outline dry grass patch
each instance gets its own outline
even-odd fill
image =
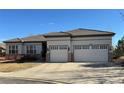
[[[34,67],[40,65],[37,63],[0,63],[0,72],[10,72],[22,70]]]

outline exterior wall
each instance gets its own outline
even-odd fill
[[[19,50],[18,53],[19,54],[21,54],[22,47],[21,49],[22,45],[21,43],[6,43],[6,53],[8,56],[9,52],[9,45],[18,45]]]
[[[22,47],[23,51],[22,49],[22,54],[27,54],[26,46],[29,45],[35,45],[36,47],[36,54],[41,54],[42,48],[42,43],[23,43]]]
[[[36,55],[38,56],[41,55],[42,47],[42,43],[6,43],[6,59],[10,59],[11,60],[16,59],[20,59],[22,56],[27,54],[26,51],[27,53],[26,49],[26,46],[29,45],[36,45]],[[9,45],[18,45],[18,54],[9,54]],[[40,57],[41,57],[42,56],[40,56]]]
[[[36,54],[41,54],[42,48],[42,43],[7,43],[6,46],[6,54],[9,54],[9,45],[18,45],[18,54],[26,54],[26,46],[29,45],[36,45]]]
[[[103,40],[108,39],[106,40],[112,39],[112,36],[97,36],[95,37],[73,37],[72,40],[93,40],[91,39],[98,40]]]
[[[84,37],[80,38],[82,37],[72,38],[72,47],[74,45],[78,45],[85,44],[83,45],[96,44],[108,44],[109,45],[108,54],[108,61],[111,62],[112,60],[112,53],[111,49],[112,45],[112,37],[110,36],[106,36],[102,37]]]
[[[109,48],[111,48],[112,44],[112,37],[110,36],[101,36],[103,37],[99,36],[101,37],[75,37],[71,39],[70,37],[52,38],[54,37],[50,38],[47,38],[47,46],[49,49],[49,45],[68,45],[70,49],[68,52],[68,61],[74,61],[73,44],[74,45],[82,45],[97,44],[108,44],[109,46]],[[108,59],[109,57],[108,61],[111,61],[112,57],[110,56],[112,55],[110,49],[108,50],[109,55],[108,53],[109,56]],[[50,60],[49,57],[48,58],[47,56],[48,62]],[[48,52],[48,56],[50,55]]]
[[[76,41],[72,41],[72,45],[82,45],[80,44],[84,45],[95,44],[109,44],[111,47],[111,40],[95,40],[91,39],[93,40],[82,41],[84,40]]]
[[[74,38],[66,37],[51,37],[49,38],[48,36],[47,41],[47,50],[48,48],[46,59],[48,61],[50,61],[50,58],[49,45],[68,45],[69,48],[68,53],[68,61],[74,61],[73,45],[81,45],[96,44],[108,44],[110,49],[108,51],[109,55],[108,53],[109,57],[108,57],[109,59],[107,60],[112,61],[112,51],[110,50],[112,45],[112,37],[110,36],[99,36],[97,37],[72,37]],[[26,47],[28,45],[36,45],[36,54],[35,54],[36,56],[41,55],[42,47],[42,42],[40,43],[6,43],[6,58],[9,59],[17,59],[21,57],[22,55],[26,55],[27,54]],[[9,52],[9,45],[18,45],[18,55],[10,55]]]

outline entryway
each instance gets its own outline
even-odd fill
[[[42,57],[42,61],[46,61],[46,57],[47,49],[47,42],[43,41],[45,42],[42,42],[42,54],[41,52]]]

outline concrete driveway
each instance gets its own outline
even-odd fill
[[[24,70],[8,73],[0,73],[0,76],[3,77],[10,77],[28,79],[40,80],[45,81],[49,81],[49,83],[55,83],[74,84],[100,84],[109,83],[107,84],[114,83],[124,83],[124,67],[112,66],[110,65],[112,64],[101,64],[95,63],[91,64],[91,62],[86,62],[84,63],[42,63],[39,66]]]

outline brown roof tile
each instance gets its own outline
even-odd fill
[[[54,36],[52,37],[57,36],[71,36],[69,35],[74,36],[95,36],[99,35],[97,36],[104,35],[113,35],[116,33],[105,31],[96,30],[88,29],[84,29],[81,28],[77,29],[64,32],[55,32],[46,34],[45,36],[50,37]]]
[[[35,35],[23,38],[18,38],[5,41],[3,42],[5,43],[9,43],[14,42],[14,43],[18,42],[22,43],[20,42],[35,42],[46,41],[46,37],[58,37],[65,36],[63,37],[68,36],[73,36],[71,37],[80,36],[109,36],[107,35],[112,36],[116,33],[105,31],[96,30],[88,29],[84,29],[80,28],[78,29],[72,30],[64,32],[53,32],[42,35]]]
[[[42,35],[33,35],[35,36],[31,36],[24,38],[20,38],[24,41],[22,42],[26,42],[39,41],[46,41],[46,38]]]
[[[96,35],[94,36],[99,35],[114,35],[116,33],[105,31],[96,30],[88,29],[84,29],[78,28],[80,29],[77,29],[73,30],[67,32],[73,35],[71,36],[82,36],[80,35],[85,36],[92,36]]]
[[[21,42],[21,39],[19,38],[14,38],[16,39],[12,39],[4,41],[2,42],[6,43],[13,42],[14,43]]]
[[[18,38],[4,41],[4,43],[10,43],[8,42],[13,43],[11,42],[16,43],[29,42],[33,42],[46,41],[45,37],[42,35],[32,35],[34,36],[30,36],[23,38]]]

